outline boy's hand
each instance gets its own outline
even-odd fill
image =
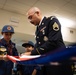
[[[3,58],[4,61],[8,61],[9,59],[8,60],[7,55],[4,55]]]

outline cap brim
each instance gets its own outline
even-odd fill
[[[34,48],[34,46],[28,43],[25,43],[21,45],[24,47],[29,46],[33,46]]]

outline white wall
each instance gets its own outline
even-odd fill
[[[62,27],[62,33],[64,41],[71,42],[76,42],[76,29],[74,29],[66,27]],[[74,32],[72,33],[70,33],[70,30]]]
[[[7,24],[16,24],[15,31],[16,32],[25,33],[30,34],[34,34],[35,28],[35,26],[31,25],[26,18],[26,16],[24,15],[18,14],[11,12],[6,11],[4,10],[0,10],[0,28],[1,30],[3,26]],[[14,17],[17,21],[18,19],[19,23],[14,23],[10,21],[11,17]],[[25,12],[25,14],[26,14],[26,13]]]

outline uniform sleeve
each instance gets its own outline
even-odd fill
[[[57,49],[57,42],[60,41],[60,38],[62,42],[61,28],[61,26],[57,18],[50,18],[50,23],[49,21],[48,28],[49,28],[48,31],[48,37],[47,35],[48,40],[43,44],[42,45],[31,52],[31,55],[35,55],[42,54],[49,52],[51,49],[51,51],[55,49],[56,47]],[[48,50],[48,51],[47,52],[47,50]]]

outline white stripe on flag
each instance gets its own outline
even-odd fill
[[[27,55],[23,55],[19,57],[22,58],[36,58],[42,56],[40,55],[31,56]]]

